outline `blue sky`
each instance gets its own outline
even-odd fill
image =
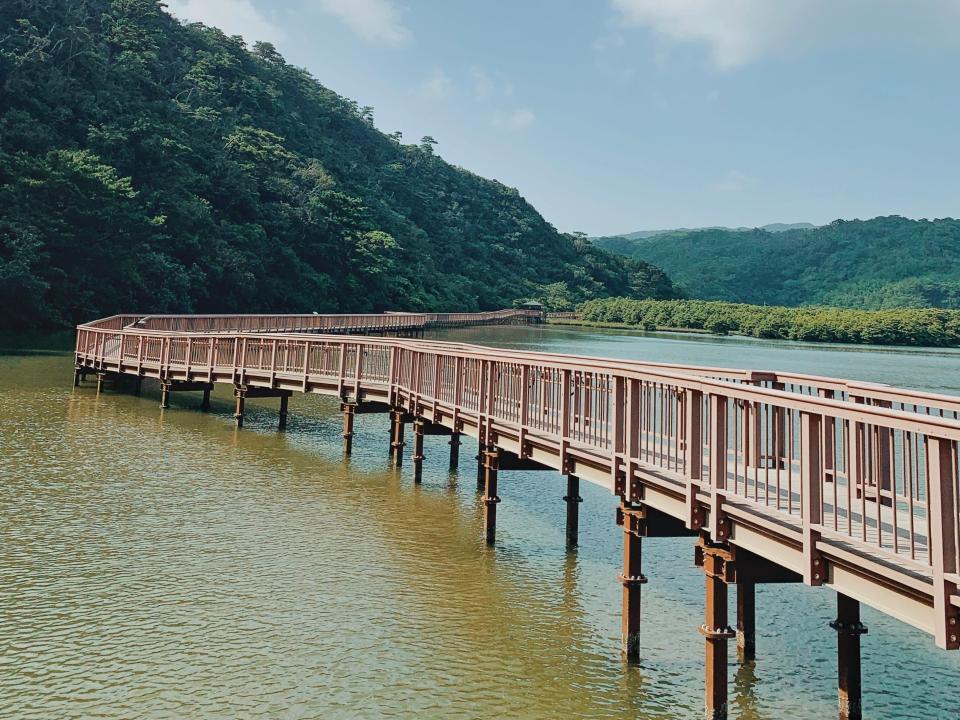
[[[328,87],[374,109],[376,126],[387,132],[401,130],[407,143],[429,133],[444,159],[515,187],[559,230],[604,234],[680,226],[741,225],[870,217],[891,214],[930,218],[960,215],[960,0],[273,0],[166,0],[175,16],[218,26],[245,39],[272,41],[291,63],[304,67]]]

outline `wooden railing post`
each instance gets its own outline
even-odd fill
[[[803,537],[803,555],[804,559],[803,580],[807,585],[821,585],[824,579],[824,566],[816,547],[820,537],[819,529],[823,519],[822,492],[823,473],[822,432],[822,415],[801,411],[800,430],[801,497]]]
[[[727,440],[728,400],[726,396],[711,393],[709,397],[710,407],[710,458],[709,473],[711,488],[710,519],[709,531],[714,542],[721,542],[726,540],[729,534],[729,530],[723,516],[723,506],[727,481]]]
[[[958,521],[956,456],[954,442],[943,438],[927,436],[925,440],[926,451],[930,532],[929,542],[933,575],[934,631],[936,646],[946,649],[957,649],[960,645],[960,629],[957,608],[951,603],[951,595],[957,593],[957,585],[946,579],[945,575],[958,573],[957,525]]]
[[[689,529],[699,529],[702,523],[697,496],[702,481],[703,467],[702,417],[703,407],[703,394],[701,390],[690,389],[686,390],[685,408],[685,437],[684,458],[686,481],[686,494],[687,516],[684,522]]]
[[[559,429],[560,430],[561,448],[560,461],[562,473],[569,473],[573,470],[568,466],[567,450],[569,446],[570,426],[571,375],[570,369],[562,369],[561,387]]]

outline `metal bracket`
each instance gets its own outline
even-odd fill
[[[617,576],[620,583],[626,587],[636,587],[647,583],[648,581],[647,577],[643,575],[633,576],[626,576],[622,573]]]
[[[725,640],[735,638],[737,633],[728,626],[717,628],[713,628],[709,627],[705,624],[701,624],[698,631],[709,640]]]
[[[695,547],[695,565],[701,568],[707,577],[719,579],[728,584],[736,583],[736,557],[735,548],[726,544],[718,544],[710,542],[701,535],[700,539]]]
[[[849,623],[837,619],[829,622],[829,626],[836,631],[839,635],[854,636],[864,635],[868,633],[868,629],[863,623],[859,622]]]

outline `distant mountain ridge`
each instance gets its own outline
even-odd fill
[[[780,231],[715,229],[672,232],[631,239],[625,236],[595,239],[596,246],[661,266],[689,298],[784,306],[825,305],[871,309],[935,307],[960,309],[960,221],[954,219],[914,220],[894,215],[865,220],[838,220],[821,227],[784,229]]]
[[[757,228],[743,226],[735,228],[724,226],[711,226],[695,228],[681,228],[654,230],[643,230],[609,236],[601,236],[590,239],[596,241],[613,238],[624,238],[630,240],[644,239],[672,233],[686,233],[707,230],[725,230],[735,232],[744,232],[758,229],[770,232],[781,232],[798,229],[811,229],[818,226],[805,222],[798,223],[773,223],[761,226]]]

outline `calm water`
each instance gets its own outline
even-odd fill
[[[212,413],[199,413],[196,394],[175,394],[169,411],[159,411],[156,386],[146,385],[143,397],[71,387],[70,355],[24,352],[0,358],[0,718],[382,718],[699,718],[702,706],[702,575],[694,567],[691,539],[664,539],[645,542],[643,663],[625,667],[618,651],[621,535],[614,523],[614,497],[584,482],[579,551],[563,550],[563,477],[549,473],[502,473],[496,548],[484,547],[471,446],[463,447],[460,477],[448,472],[445,438],[428,436],[423,486],[414,487],[409,463],[398,473],[387,466],[387,417],[359,415],[353,458],[341,457],[340,417],[333,399],[293,397],[288,432],[276,433],[276,401],[251,401],[246,428],[234,430],[229,388],[217,387]],[[960,394],[960,352],[872,350],[677,336],[637,337],[618,332],[565,329],[490,328],[447,332],[443,337],[464,341],[583,354],[758,368],[777,368],[861,378]],[[758,662],[730,665],[732,715],[740,718],[827,717],[835,714],[834,594],[827,589],[762,585],[758,590]],[[864,676],[866,715],[871,718],[957,718],[960,654],[938,651],[921,632],[865,609]]]

